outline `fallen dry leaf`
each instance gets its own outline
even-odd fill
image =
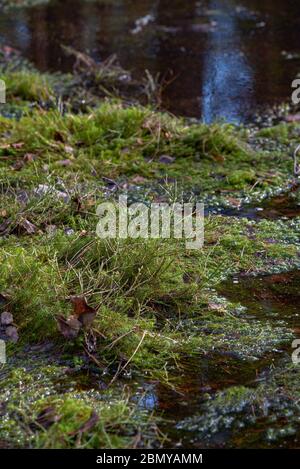
[[[16,343],[18,341],[19,337],[17,329],[15,326],[8,326],[5,331],[6,336],[13,342]]]
[[[1,314],[0,318],[0,321],[1,325],[7,326],[13,323],[13,316],[10,312],[5,311]]]
[[[24,161],[26,162],[30,162],[34,161],[37,157],[38,156],[32,153],[26,153],[23,158]]]
[[[24,145],[26,143],[22,142],[15,142],[17,143],[12,143],[11,146],[12,148],[17,149],[21,149]]]
[[[82,324],[76,317],[72,316],[71,316],[67,319],[62,316],[57,316],[56,320],[57,320],[59,330],[64,337],[68,339],[74,339],[77,337],[82,326]]]
[[[221,154],[216,154],[212,155],[212,156],[214,160],[215,161],[219,163],[223,163],[225,160],[224,156]]]
[[[21,219],[16,223],[14,223],[11,219],[7,219],[2,223],[0,225],[0,234],[4,235],[7,234],[13,233],[22,234],[28,234],[30,235],[36,233],[37,229],[37,227],[26,219]]]
[[[74,308],[73,312],[74,316],[78,318],[78,319],[84,327],[89,327],[92,323],[95,318],[96,314],[96,310],[88,305],[84,296],[73,296],[69,298],[72,303]]]
[[[6,220],[0,224],[0,234],[6,234],[9,230],[9,228],[11,224],[11,220],[9,219]]]
[[[18,224],[18,228],[19,230],[24,232],[27,234],[33,234],[35,233],[37,229],[35,225],[30,222],[26,219],[21,219]]]
[[[75,339],[78,335],[82,327],[86,328],[90,327],[96,315],[96,310],[88,305],[85,298],[81,296],[73,296],[69,298],[73,305],[74,309],[73,313],[70,317],[66,318],[60,315],[56,317],[57,322],[59,330],[64,337],[68,339]]]

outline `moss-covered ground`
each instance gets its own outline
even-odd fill
[[[2,52],[0,77],[7,85],[7,104],[0,107],[0,289],[1,311],[11,312],[19,337],[18,343],[9,342],[2,327],[1,334],[8,343],[8,362],[1,371],[0,390],[0,442],[5,446],[44,448],[65,447],[151,447],[169,441],[167,432],[159,430],[163,414],[140,405],[132,382],[157,383],[175,391],[185,359],[207,360],[213,367],[215,354],[234,355],[241,369],[263,359],[281,346],[288,347],[296,333],[287,324],[249,315],[239,304],[239,294],[230,303],[217,294],[216,287],[231,275],[273,273],[297,269],[299,265],[299,219],[264,220],[208,215],[205,219],[205,243],[203,249],[188,251],[184,242],[175,239],[155,240],[102,240],[96,237],[96,208],[99,203],[126,191],[132,199],[147,202],[185,200],[201,201],[214,206],[236,207],[246,202],[256,202],[289,189],[294,184],[292,152],[299,139],[300,125],[283,123],[273,128],[256,130],[221,124],[192,124],[147,106],[125,102],[121,94],[113,100],[107,90],[108,79],[112,89],[120,71],[115,67],[113,73],[94,71],[87,102],[81,105],[86,77],[81,73],[74,75],[42,75],[14,56],[8,65]],[[210,435],[214,426],[228,423],[228,412],[242,400],[250,409],[257,405],[261,395],[273,393],[278,371],[268,385],[261,385],[255,390],[237,387],[216,396],[200,423]],[[74,312],[74,297],[83,298],[96,314],[89,328],[83,328],[72,338],[63,337],[57,322],[67,321]],[[287,367],[287,393],[298,377]],[[276,437],[279,416],[267,436]],[[220,411],[220,423],[215,423],[215,414]],[[293,430],[299,421],[294,417]]]

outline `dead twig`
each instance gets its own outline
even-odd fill
[[[142,336],[135,350],[131,356],[127,361],[123,367],[116,372],[116,373],[109,384],[113,384],[119,375],[119,374],[123,372],[132,360],[138,351],[142,344],[147,333],[147,331],[144,331]]]
[[[84,349],[86,353],[93,362],[101,369],[102,369],[106,366],[105,365],[97,360],[96,357],[95,357],[89,352],[87,348],[83,346]]]

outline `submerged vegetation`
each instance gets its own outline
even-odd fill
[[[113,61],[101,68],[89,63],[90,86],[84,104],[81,99],[88,73],[81,69],[73,75],[43,75],[18,59],[16,66],[9,65],[1,51],[1,77],[7,85],[7,104],[1,106],[0,131],[0,312],[10,312],[19,338],[7,334],[8,327],[2,322],[0,334],[8,343],[8,363],[0,372],[0,439],[7,446],[44,448],[153,447],[169,442],[168,435],[159,430],[164,415],[142,407],[136,389],[137,383],[158,383],[166,388],[177,390],[186,357],[196,357],[199,363],[205,360],[213,367],[215,356],[233,356],[241,367],[260,363],[279,346],[288,347],[296,333],[283,319],[280,323],[258,316],[254,318],[239,303],[239,294],[229,302],[214,290],[222,281],[238,274],[253,275],[291,270],[299,267],[299,218],[275,220],[254,220],[210,214],[205,219],[205,245],[201,251],[187,251],[184,242],[175,239],[157,240],[101,240],[96,237],[96,206],[126,191],[133,200],[151,201],[199,200],[215,207],[240,207],[243,203],[256,202],[290,189],[294,183],[292,149],[299,137],[300,125],[287,123],[261,130],[243,128],[222,124],[193,124],[159,111],[149,104],[128,103],[124,89],[112,97],[112,90],[119,90],[121,69]],[[254,407],[261,411],[261,396],[272,394],[282,371],[276,371],[270,382],[257,387],[235,386],[210,397],[202,416],[189,418],[177,425],[177,429],[201,430],[206,436],[233,425],[244,428]],[[298,405],[287,397],[284,406],[285,417],[292,406],[294,418],[286,434],[296,433]],[[269,442],[284,433],[276,428],[282,413],[273,418],[273,410],[268,417],[275,425],[268,430]],[[284,367],[282,372],[287,374],[287,395],[297,379],[294,369]],[[268,398],[268,406],[277,410],[280,398]],[[6,51],[10,59],[18,57],[13,51]],[[234,415],[245,412],[247,416],[237,420]],[[142,89],[134,82],[133,88]]]

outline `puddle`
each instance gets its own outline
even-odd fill
[[[199,433],[205,433],[206,417],[218,420],[224,417],[225,421],[227,417],[220,412],[220,416],[209,415],[209,402],[218,392],[222,392],[238,386],[244,386],[250,393],[264,382],[268,383],[269,375],[275,367],[286,360],[290,361],[289,356],[291,352],[289,344],[282,344],[278,350],[265,354],[263,358],[256,361],[241,360],[228,354],[211,354],[206,357],[201,356],[182,360],[182,373],[176,385],[176,391],[159,383],[152,384],[143,388],[144,394],[139,404],[163,415],[165,420],[160,429],[168,434],[170,439],[168,444],[189,448],[206,447],[242,447],[245,441],[251,446],[252,439],[257,447],[272,447],[272,441],[265,441],[265,435],[270,426],[269,422],[262,418],[254,425],[251,421],[251,406],[245,405],[245,410],[240,410],[239,405],[244,406],[237,401],[236,407],[231,411],[233,415],[228,416],[228,431],[216,433],[209,438],[199,439]],[[268,275],[257,277],[243,276],[223,282],[217,289],[218,293],[232,302],[240,303],[247,308],[246,312],[247,318],[271,322],[275,326],[283,323],[288,327],[294,330],[296,336],[300,334],[300,270],[288,273]],[[231,432],[230,425],[231,420],[235,414],[249,423],[249,427],[241,423],[240,431]],[[279,445],[286,447],[295,447],[295,439],[290,439],[288,433]]]
[[[141,77],[147,68],[154,77],[159,73],[170,84],[163,91],[163,107],[176,114],[199,118],[209,122],[216,119],[224,119],[235,122],[249,121],[253,112],[290,99],[291,85],[299,70],[300,58],[300,17],[298,5],[294,0],[239,0],[189,0],[174,0],[171,5],[165,0],[141,0],[137,3],[130,0],[65,0],[42,3],[34,7],[1,12],[0,23],[0,41],[18,49],[42,71],[71,71],[73,66],[73,60],[65,55],[60,45],[64,44],[89,53],[97,60],[102,60],[113,54],[117,55],[122,66],[132,71],[136,77]]]
[[[249,314],[259,319],[268,319],[284,321],[290,328],[296,328],[300,326],[300,312],[299,308],[300,300],[300,271],[298,270],[292,272],[254,277],[246,276],[241,276],[232,281],[232,279],[222,283],[218,288],[218,293],[225,297],[232,302],[238,302],[247,307]]]
[[[150,410],[163,417],[162,421],[159,426],[161,431],[169,436],[165,447],[182,446],[186,448],[197,447],[197,432],[177,428],[179,422],[188,417],[192,417],[197,414],[206,400],[220,390],[236,385],[246,385],[253,386],[257,380],[259,375],[273,360],[273,356],[267,356],[256,362],[245,363],[227,355],[213,354],[207,357],[199,356],[192,359],[188,358],[181,362],[182,370],[179,378],[174,380],[175,389],[166,386],[159,382],[151,384],[145,384],[137,389],[135,398],[141,407]]]
[[[257,205],[245,205],[238,208],[232,208],[217,210],[209,207],[207,213],[214,213],[221,214],[225,216],[232,216],[240,218],[246,218],[254,220],[265,219],[273,220],[282,219],[292,219],[300,216],[300,210],[299,185],[296,190],[294,189],[287,193],[276,196],[270,199],[266,199]]]

